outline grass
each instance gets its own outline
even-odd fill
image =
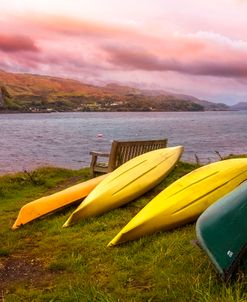
[[[73,171],[55,168],[44,168],[31,172],[26,172],[0,177],[0,301],[1,291],[5,302],[34,301],[63,301],[67,302],[82,301],[108,302],[123,301],[137,302],[146,301],[174,301],[233,302],[247,301],[247,284],[244,278],[227,286],[218,279],[212,265],[204,253],[196,246],[190,242],[195,239],[195,225],[191,224],[170,232],[161,232],[112,248],[106,247],[109,242],[134,215],[157,194],[176,179],[196,168],[195,164],[179,163],[175,170],[158,186],[137,200],[124,207],[112,211],[97,218],[91,218],[65,230],[62,226],[75,207],[71,207],[32,222],[15,231],[10,230],[22,205],[39,197],[50,194],[89,178],[88,169]]]

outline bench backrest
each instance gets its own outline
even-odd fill
[[[110,155],[109,160],[108,170],[109,172],[114,170],[121,165],[131,159],[137,156],[150,151],[158,149],[167,147],[167,139],[162,140],[129,141],[115,141],[115,139],[112,143]]]

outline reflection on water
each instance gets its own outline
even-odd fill
[[[192,112],[120,113],[61,113],[39,114],[0,114],[0,173],[30,169],[42,165],[53,165],[77,169],[89,165],[90,161],[89,151],[94,150],[109,151],[112,139],[127,140],[150,139],[168,138],[168,146],[184,145],[185,151],[182,160],[195,161],[195,153],[203,163],[219,159],[214,151],[218,151],[221,155],[227,155],[231,153],[247,153],[247,111],[240,112]]]

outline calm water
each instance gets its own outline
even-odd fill
[[[89,151],[94,150],[109,151],[112,139],[123,139],[127,140],[168,138],[168,146],[184,145],[185,149],[183,160],[195,161],[195,153],[202,162],[213,161],[219,159],[214,151],[219,151],[221,155],[247,153],[247,111],[240,112],[208,112],[194,113],[190,112],[158,113],[61,113],[39,114],[20,114],[0,115],[0,173],[30,169],[42,165],[53,165],[77,169],[89,165],[90,161]],[[99,138],[99,134],[104,135]]]

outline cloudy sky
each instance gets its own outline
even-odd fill
[[[247,101],[247,0],[106,0],[0,0],[0,68],[7,71],[35,73],[72,78],[100,85],[111,82],[118,82],[142,88],[161,89],[177,93],[190,94],[203,99],[231,104],[241,101]]]

